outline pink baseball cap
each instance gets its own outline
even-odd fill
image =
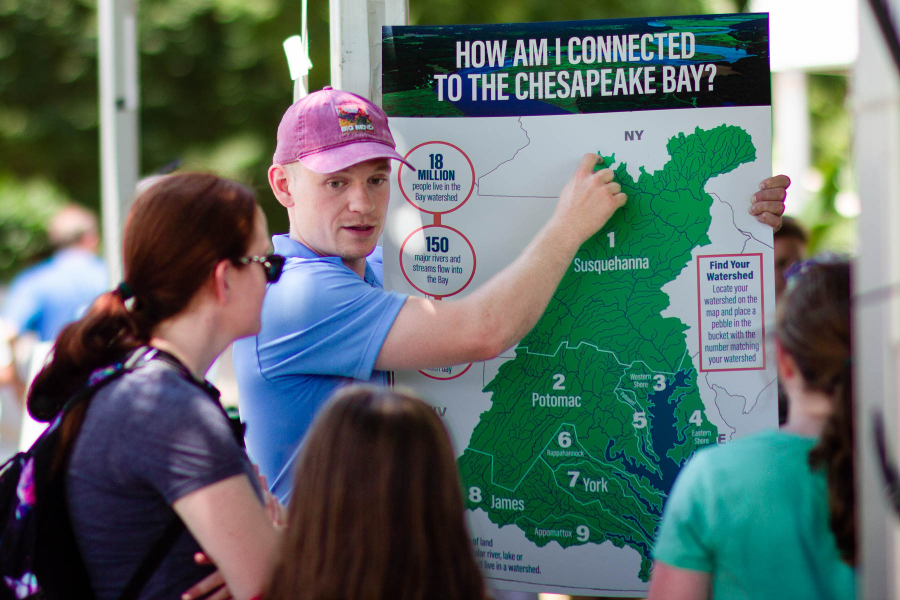
[[[307,168],[317,173],[332,173],[370,159],[385,158],[398,160],[414,169],[395,149],[396,145],[389,129],[386,115],[380,108],[361,96],[326,86],[321,90],[308,95],[288,108],[281,121],[277,133],[277,144],[273,159],[273,164],[286,164],[299,161]]]

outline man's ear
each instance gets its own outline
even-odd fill
[[[282,165],[278,164],[272,164],[268,171],[268,180],[274,195],[280,204],[287,208],[294,206],[294,200],[291,194],[288,183],[289,177],[286,168]]]

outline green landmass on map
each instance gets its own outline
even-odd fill
[[[712,197],[703,190],[709,180],[757,158],[749,133],[739,127],[725,125],[671,138],[667,143],[668,163],[651,174],[642,168],[636,181],[612,155],[605,158],[628,196],[628,202],[575,256],[580,261],[605,261],[614,257],[647,259],[650,268],[576,272],[574,260],[540,321],[518,346],[515,358],[504,363],[483,390],[492,394],[492,407],[482,414],[459,461],[468,510],[484,510],[494,524],[518,526],[538,547],[554,542],[563,547],[606,542],[635,549],[641,555],[640,579],[649,580],[652,547],[666,498],[677,471],[697,448],[717,442],[718,430],[706,417],[684,335],[687,326],[677,318],[661,316],[670,300],[661,288],[676,278],[690,261],[692,250],[709,243]]]

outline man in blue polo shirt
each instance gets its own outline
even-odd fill
[[[97,255],[99,244],[99,232],[96,218],[88,209],[72,204],[64,207],[52,218],[48,226],[48,238],[56,250],[51,258],[22,272],[13,280],[2,311],[2,319],[16,336],[31,331],[43,342],[52,342],[64,326],[81,316],[97,296],[107,289],[107,272],[105,264]]]
[[[291,233],[273,237],[274,250],[287,258],[280,282],[270,286],[263,307],[261,333],[234,343],[234,358],[248,451],[268,480],[272,492],[284,502],[290,492],[293,462],[301,439],[318,409],[336,388],[354,381],[387,384],[387,371],[428,368],[491,359],[516,343],[535,325],[578,249],[626,200],[610,169],[593,170],[601,159],[595,154],[585,154],[560,196],[554,214],[515,261],[466,298],[439,302],[383,290],[378,238],[383,228],[388,203],[391,160],[400,160],[383,111],[366,99],[327,87],[291,105],[281,121],[269,181],[275,197],[288,211]],[[774,227],[780,224],[787,177],[769,178],[755,196],[751,212]]]
[[[97,254],[100,242],[97,218],[88,210],[73,203],[65,206],[51,218],[47,228],[48,237],[55,250],[51,258],[20,273],[12,282],[0,315],[0,345],[15,347],[27,333],[35,336],[37,342],[31,349],[27,379],[33,377],[41,367],[57,336],[64,327],[84,314],[95,298],[107,289],[107,268]],[[0,384],[12,385],[17,396],[23,396],[26,382],[22,380],[10,356],[9,362],[0,362]],[[33,420],[24,411],[18,446],[22,449],[28,448],[46,426]]]

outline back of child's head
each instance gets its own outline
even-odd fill
[[[788,290],[778,309],[777,335],[782,346],[797,364],[805,382],[813,389],[832,395],[849,370],[850,348],[850,268],[847,260],[827,256],[798,263],[793,273],[789,275]]]
[[[281,559],[266,598],[363,598],[368,599],[483,598],[484,590],[465,525],[460,481],[448,433],[432,408],[410,394],[384,389],[353,387],[338,393],[322,410],[307,435],[298,459]]]
[[[832,411],[824,425],[819,441],[808,457],[812,468],[825,468],[827,476],[831,527],[844,560],[853,565],[856,559],[855,526],[855,503],[853,465],[853,418],[851,344],[851,289],[850,262],[845,259],[826,256],[799,263],[788,278],[788,289],[778,309],[777,334],[781,346],[797,365],[805,386],[811,390],[825,393],[833,399]]]

